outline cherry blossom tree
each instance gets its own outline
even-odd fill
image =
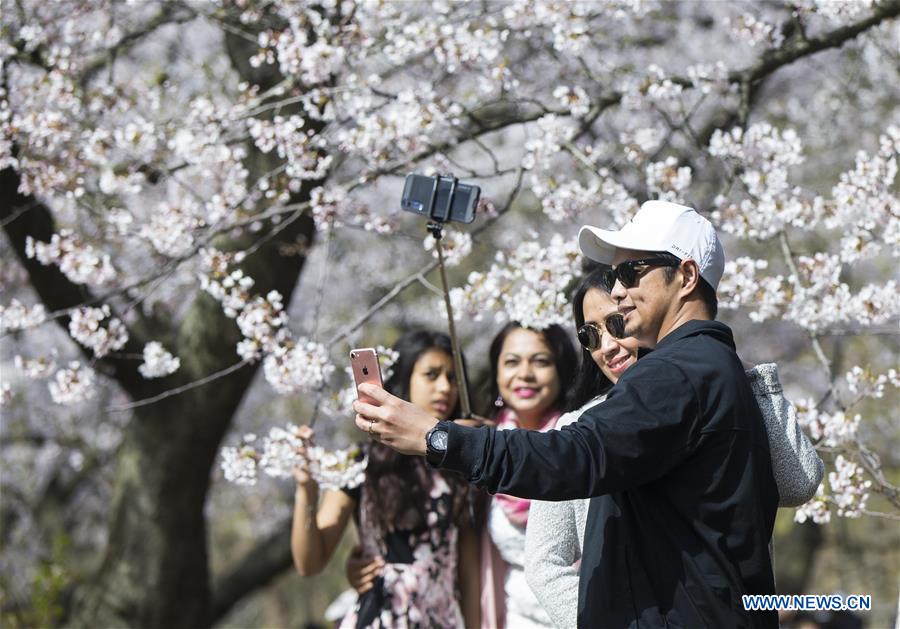
[[[574,237],[579,224],[622,225],[648,197],[683,202],[706,212],[722,232],[729,261],[719,294],[722,319],[734,327],[743,354],[756,361],[777,360],[802,422],[830,467],[817,496],[793,517],[822,524],[838,518],[898,519],[900,495],[890,479],[897,462],[897,325],[900,303],[895,270],[900,230],[896,161],[900,152],[898,0],[669,3],[639,0],[446,2],[191,0],[2,0],[0,58],[0,205],[4,295],[1,299],[4,563],[11,568],[3,604],[14,614],[37,564],[53,558],[52,532],[70,531],[72,577],[55,596],[65,620],[78,626],[208,626],[291,564],[286,524],[275,521],[257,545],[223,572],[210,572],[209,494],[224,478],[247,479],[255,451],[239,435],[256,427],[244,408],[260,397],[280,400],[326,434],[337,434],[349,403],[343,359],[352,343],[388,344],[376,334],[393,326],[436,325],[443,311],[434,284],[434,243],[419,220],[396,210],[406,172],[451,172],[484,188],[477,223],[449,227],[444,241],[455,286],[451,296],[472,361],[498,324],[511,319],[535,327],[570,321],[567,289],[582,269]],[[292,433],[268,420],[270,452],[263,467],[282,474]]]

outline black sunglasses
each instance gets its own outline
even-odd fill
[[[604,278],[611,290],[617,279],[626,288],[631,288],[635,286],[641,274],[649,267],[678,267],[682,261],[673,258],[663,257],[648,258],[626,261],[605,271]],[[639,270],[638,267],[646,267]]]
[[[587,351],[592,352],[600,347],[602,340],[603,330],[595,323],[589,322],[582,325],[577,331],[577,336],[580,343]],[[614,338],[619,339],[625,337],[624,330],[625,326],[622,314],[612,314],[605,319],[603,323],[606,331]]]

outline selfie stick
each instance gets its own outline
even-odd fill
[[[448,321],[448,326],[455,368],[458,377],[460,402],[462,417],[467,418],[472,417],[467,381],[461,352],[457,338],[444,263],[443,249],[441,244],[443,224],[449,217],[456,191],[458,179],[450,174],[451,186],[445,208],[442,215],[438,214],[439,210],[435,206],[441,175],[435,175],[427,213],[430,219],[427,228],[435,240],[435,244],[438,255],[438,265],[441,278]]]

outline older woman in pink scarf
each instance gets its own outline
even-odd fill
[[[499,429],[520,428],[542,431],[553,430],[563,408],[569,387],[574,379],[577,353],[566,331],[555,325],[540,331],[529,329],[512,322],[501,330],[491,344],[490,353],[492,380],[493,418]],[[551,627],[551,620],[532,592],[525,579],[525,534],[530,504],[530,500],[498,494],[489,499],[481,541],[481,625],[485,629]]]

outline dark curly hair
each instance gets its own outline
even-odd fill
[[[433,471],[422,457],[403,455],[378,442],[371,442],[366,477],[367,490],[371,496],[366,505],[368,521],[376,523],[382,531],[411,530],[426,526],[424,508],[429,502],[428,498],[433,485]],[[423,354],[430,350],[439,350],[452,357],[450,338],[445,334],[428,330],[407,332],[397,340],[393,348],[398,354],[398,358],[392,369],[392,374],[385,382],[385,389],[394,395],[409,401],[411,377],[416,363]],[[460,476],[444,472],[444,478],[451,488],[453,499],[453,514],[457,521],[461,520],[468,504],[469,486]],[[458,400],[449,418],[458,418],[460,413]]]
[[[562,410],[563,403],[567,399],[577,364],[577,353],[569,334],[560,326],[555,324],[541,330],[532,330],[538,334],[542,335],[552,353],[560,384],[560,391],[556,404],[557,410]],[[498,364],[503,344],[507,336],[514,330],[522,328],[531,330],[517,322],[510,322],[503,327],[494,338],[489,348],[490,366],[490,394],[487,408],[483,414],[488,417],[495,417],[499,409],[493,403],[499,396],[499,388],[497,384]]]

